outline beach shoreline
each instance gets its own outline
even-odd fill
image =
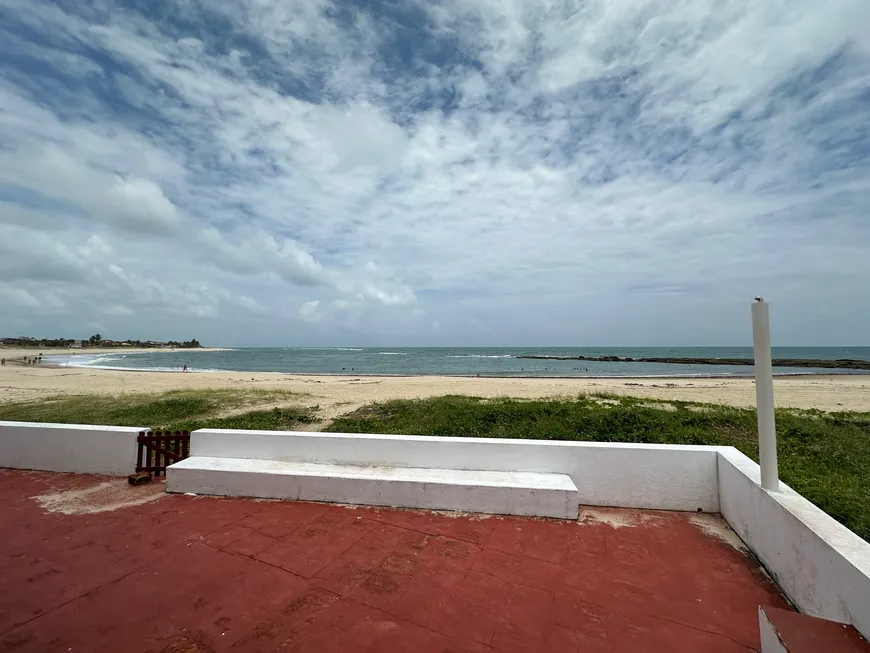
[[[752,377],[556,377],[416,376],[297,374],[278,372],[186,372],[112,370],[84,367],[50,367],[44,365],[8,365],[0,369],[0,402],[30,401],[55,395],[140,393],[223,388],[255,388],[288,390],[306,395],[303,403],[320,406],[323,417],[331,418],[370,403],[399,399],[425,398],[452,394],[485,397],[547,398],[570,397],[582,394],[611,394],[655,399],[678,400],[748,407],[755,406],[755,385]],[[829,411],[870,411],[870,375],[860,374],[777,375],[774,382],[776,406]]]
[[[248,371],[244,370],[198,369],[190,367],[187,372],[207,375],[218,374],[246,374],[309,377],[329,377],[394,378],[398,379],[419,378],[435,378],[517,380],[608,380],[613,379],[631,381],[707,380],[724,379],[754,379],[754,374],[750,372],[742,374],[712,374],[630,375],[595,375],[591,374],[575,375],[521,375],[477,374],[452,374],[436,373],[404,374],[370,373],[356,372],[350,373],[318,372]],[[183,373],[184,369],[146,368],[128,368],[92,365],[70,365],[60,362],[43,362],[39,366],[43,368],[97,370],[127,373],[161,373],[172,374]],[[773,377],[812,377],[816,378],[862,376],[870,382],[870,372],[828,371],[823,373],[809,372],[778,372],[774,370]]]

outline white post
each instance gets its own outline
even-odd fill
[[[778,491],[778,468],[774,408],[773,383],[769,319],[769,305],[760,297],[755,297],[756,301],[751,306],[753,329],[753,339],[759,449],[759,460],[761,471],[761,484],[764,489],[771,491]]]

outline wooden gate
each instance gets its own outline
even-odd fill
[[[142,431],[137,438],[138,445],[136,472],[151,472],[158,476],[162,473],[165,475],[167,466],[188,457],[190,448],[190,435],[188,431],[165,432],[161,431]]]

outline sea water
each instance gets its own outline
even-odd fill
[[[330,348],[239,348],[217,351],[176,350],[171,352],[117,353],[86,352],[46,357],[46,361],[61,365],[113,369],[162,371],[179,371],[186,364],[191,371],[235,371],[304,374],[495,376],[502,377],[584,377],[607,376],[656,377],[752,376],[753,366],[694,365],[655,363],[524,359],[519,356],[583,356],[729,358],[752,358],[752,347],[709,347],[599,348],[577,347],[487,348],[334,347]],[[844,358],[870,360],[870,347],[774,347],[773,358],[832,359]],[[774,374],[808,374],[861,373],[820,368],[798,368],[774,367]]]

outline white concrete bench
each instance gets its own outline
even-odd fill
[[[576,519],[579,500],[578,489],[566,474],[346,465],[252,459],[194,456],[167,468],[167,490],[171,492],[286,499],[517,515],[524,515]]]

